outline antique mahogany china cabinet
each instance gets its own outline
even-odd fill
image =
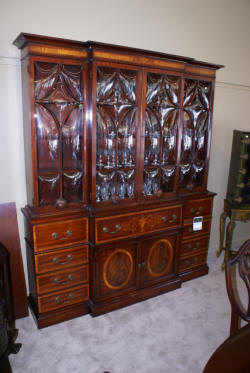
[[[30,294],[29,302],[39,328],[90,312],[94,316],[180,287],[182,282],[208,273],[206,261],[214,193],[206,190],[208,170],[215,73],[221,66],[184,57],[94,42],[81,42],[21,33],[13,43],[21,50],[25,149],[27,189],[27,205],[24,209]]]

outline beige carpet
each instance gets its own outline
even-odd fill
[[[221,259],[216,259],[213,252],[208,259],[210,270],[209,275],[184,283],[180,289],[174,291],[108,314],[94,318],[88,315],[37,331],[34,321],[31,316],[17,321],[19,332],[18,340],[23,344],[19,354],[10,356],[13,373],[101,373],[105,371],[112,373],[201,373],[206,362],[212,353],[217,347],[229,334],[230,315],[230,305],[227,297],[224,274],[220,269]]]

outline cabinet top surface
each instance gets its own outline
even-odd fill
[[[68,47],[81,49],[96,50],[104,49],[109,51],[129,54],[136,55],[146,55],[151,57],[172,60],[194,65],[202,66],[217,70],[225,66],[206,62],[198,61],[193,58],[153,51],[141,49],[130,47],[98,42],[94,41],[85,41],[85,42],[53,37],[32,34],[26,33],[20,33],[13,43],[16,46],[20,49],[24,49],[27,45],[32,44],[49,45],[59,47]]]

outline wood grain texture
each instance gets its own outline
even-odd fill
[[[13,297],[14,309],[14,315],[15,319],[27,316],[28,314],[27,297],[26,288],[23,265],[20,242],[17,219],[16,210],[16,206],[14,202],[0,204],[0,241],[6,248],[10,254],[11,281]]]
[[[84,285],[80,287],[75,287],[67,290],[55,292],[55,293],[38,297],[38,309],[40,313],[46,312],[60,308],[67,307],[67,305],[71,305],[76,303],[80,303],[87,300],[89,296],[89,285]]]
[[[33,229],[34,241],[34,250],[39,252],[41,251],[48,250],[48,248],[54,248],[70,246],[74,244],[80,243],[88,241],[88,218],[82,218],[80,219],[70,220],[55,222],[52,223],[35,225]]]
[[[166,229],[175,227],[180,226],[182,219],[182,213],[181,206],[175,206],[167,208],[145,211],[138,213],[133,214],[119,215],[114,217],[104,218],[100,218],[96,219],[96,242],[102,242],[109,241],[126,237],[131,237],[146,233],[155,232]],[[121,227],[118,230],[118,224]]]
[[[38,254],[34,256],[36,273],[39,274],[57,271],[63,269],[67,269],[75,266],[84,264],[88,263],[88,245],[81,245],[83,246],[78,246],[66,249],[55,250],[47,253]]]

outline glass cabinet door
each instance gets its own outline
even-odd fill
[[[207,164],[210,136],[210,115],[212,91],[212,83],[208,81],[204,81],[192,79],[186,79],[184,83],[184,93],[182,129],[182,137],[180,165],[179,189],[184,192],[198,190],[206,187]]]
[[[132,200],[136,197],[137,183],[137,173],[138,169],[137,164],[138,118],[138,71],[134,70],[112,67],[98,66],[97,71],[96,96],[96,192],[95,199],[97,203],[104,202],[114,202],[126,200]]]
[[[169,193],[174,193],[176,188],[177,154],[178,148],[178,128],[180,105],[181,77],[173,75],[147,72],[145,108],[145,124],[144,137],[145,135],[144,150],[143,179],[143,186],[142,190],[143,196],[149,198],[156,194]]]
[[[69,203],[80,202],[84,201],[83,190],[84,163],[83,154],[83,138],[84,134],[83,113],[84,109],[83,94],[83,65],[77,65],[36,61],[34,64],[34,71],[35,79],[34,83],[35,107],[35,118],[37,161],[38,205],[41,206],[54,205],[62,207]]]

